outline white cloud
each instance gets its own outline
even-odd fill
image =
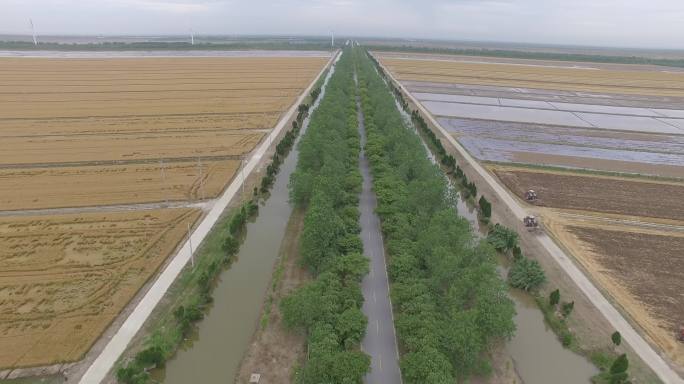
[[[47,34],[185,34],[190,27],[200,34],[327,34],[332,29],[339,35],[406,37],[466,40],[485,40],[567,44],[684,48],[684,0],[389,0],[101,0],[0,0],[2,4],[0,15],[0,33],[27,33],[27,18],[33,17],[38,31]]]
[[[202,2],[162,0],[107,0],[111,5],[133,9],[178,13],[182,13],[203,12],[209,10],[210,2]]]

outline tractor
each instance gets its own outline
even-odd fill
[[[535,232],[539,230],[540,226],[539,222],[535,216],[527,216],[523,218],[523,222],[526,228],[531,232]]]
[[[532,203],[536,202],[538,200],[538,196],[536,192],[533,190],[531,189],[526,192],[525,191],[524,197],[527,202]]]

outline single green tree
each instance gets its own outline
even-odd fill
[[[621,334],[617,331],[616,331],[611,335],[611,339],[613,343],[615,346],[619,346],[621,343]]]
[[[484,195],[483,194],[479,200],[479,206],[481,210],[483,217],[487,218],[487,219],[491,217],[491,203],[486,199]]]

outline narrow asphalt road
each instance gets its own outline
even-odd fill
[[[630,345],[635,352],[659,377],[665,384],[684,384],[684,380],[675,371],[635,329],[625,318],[606,298],[593,283],[575,264],[571,259],[545,232],[536,237],[539,242],[551,256],[615,329],[621,333],[622,339]],[[453,136],[448,133],[416,98],[383,66],[384,71],[402,91],[417,107],[458,152],[487,183],[519,220],[527,215],[527,210],[519,204],[517,200],[478,163]]]
[[[365,377],[365,382],[371,384],[396,384],[401,383],[401,376],[398,359],[398,351],[394,326],[391,301],[389,295],[389,283],[386,267],[384,247],[379,218],[375,213],[377,199],[372,189],[372,178],[370,174],[369,163],[364,150],[366,140],[364,118],[359,105],[358,110],[359,131],[362,148],[359,159],[359,166],[363,178],[362,189],[360,196],[360,213],[361,231],[364,253],[370,260],[370,273],[362,280],[362,289],[365,300],[362,309],[368,320],[366,334],[362,342],[362,349],[371,356],[371,370]]]

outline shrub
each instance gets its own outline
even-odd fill
[[[574,301],[566,303],[563,303],[561,310],[562,313],[564,317],[568,317],[572,311],[574,307]]]
[[[536,289],[546,281],[546,278],[543,270],[537,261],[522,257],[516,261],[514,263],[508,274],[508,281],[511,286],[528,291]]]
[[[619,346],[621,343],[621,334],[617,331],[616,331],[611,335],[611,339],[613,343],[615,346]]]
[[[626,354],[622,354],[618,356],[611,366],[609,371],[610,375],[610,384],[621,384],[626,382],[628,377],[627,371],[629,364]]]
[[[225,251],[228,256],[234,256],[239,251],[239,247],[240,245],[238,240],[234,237],[230,235],[227,235],[224,240],[222,245],[222,249]]]
[[[487,236],[487,241],[498,251],[502,252],[506,252],[513,249],[518,246],[518,234],[514,231],[508,228],[497,223],[490,231]]]
[[[487,219],[491,217],[491,203],[486,199],[484,195],[482,195],[478,202],[482,215]]]
[[[560,293],[558,288],[550,293],[549,300],[549,305],[553,307],[554,306],[555,306],[559,303],[560,299]]]

